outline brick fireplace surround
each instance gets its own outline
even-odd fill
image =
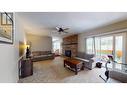
[[[62,54],[65,55],[65,51],[67,50],[71,50],[71,57],[73,57],[77,55],[78,45],[78,35],[74,35],[70,36],[63,38],[62,50]]]

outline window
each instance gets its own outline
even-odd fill
[[[122,63],[123,57],[124,56],[123,53],[123,36],[121,35],[116,35],[115,40],[116,44],[115,42],[115,52],[114,50],[115,59],[118,63]],[[118,69],[122,69],[122,65],[120,64],[115,64],[115,68]]]
[[[95,50],[96,56],[100,57],[101,55],[101,46],[100,43],[101,45],[101,40],[100,39],[102,38],[98,37],[95,37]]]
[[[58,41],[53,41],[53,51],[55,54],[56,55],[60,55],[61,53],[61,41],[57,40]]]
[[[86,47],[87,53],[92,54],[94,54],[94,38],[89,38],[87,39],[86,40]]]
[[[61,42],[57,41],[53,43],[53,49],[54,51],[58,49],[60,49],[60,43]]]
[[[96,54],[96,56],[102,56],[110,54],[112,54],[113,50],[113,36],[108,36],[110,37],[95,37],[86,39],[86,47],[87,53],[92,54]]]
[[[120,33],[118,34],[114,34],[103,36],[95,37],[87,38],[86,41],[86,52],[90,54],[94,54],[97,56],[95,57],[99,59],[99,60],[103,57],[108,55],[112,55],[114,56],[114,60],[118,63],[116,64],[110,64],[110,68],[112,68],[122,70],[123,68],[121,64],[119,63],[123,63],[125,64],[125,41],[124,42],[125,37],[125,33]],[[104,67],[104,64],[103,65]]]
[[[113,36],[108,36],[110,37],[101,37],[101,53],[100,51],[101,55],[102,56],[103,56],[107,55],[112,54],[113,50]]]
[[[109,55],[113,53],[113,36],[103,36],[101,37],[95,37],[95,46],[96,56],[100,61],[101,58],[107,56],[105,55]],[[110,66],[108,65],[111,69],[112,67],[111,63]],[[104,63],[101,65],[105,66],[105,63]]]

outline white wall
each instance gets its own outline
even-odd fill
[[[34,51],[51,51],[52,49],[52,37],[45,36],[41,36],[29,34],[27,34],[27,41],[31,42],[31,50]]]
[[[23,41],[24,43],[25,39],[25,34],[23,30],[22,29],[20,21],[18,20],[18,16],[16,15],[14,15],[16,25],[14,31],[14,43],[13,45],[5,44],[0,44],[0,82],[17,82],[18,80],[18,65],[19,55],[18,50],[19,50],[18,46],[19,40]]]

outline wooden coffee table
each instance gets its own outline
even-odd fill
[[[68,68],[74,71],[77,76],[78,72],[78,71],[83,70],[84,70],[84,63],[82,61],[72,58],[66,58],[68,59],[64,59],[64,67],[70,67]]]

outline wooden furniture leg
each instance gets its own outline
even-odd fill
[[[82,68],[80,69],[84,70],[85,66],[84,62],[83,64],[82,62]]]
[[[64,68],[66,65],[65,66],[66,62],[64,61]]]
[[[77,75],[78,74],[77,65],[75,67],[75,74]]]

